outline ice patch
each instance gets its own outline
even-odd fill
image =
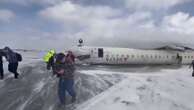
[[[30,100],[26,100],[17,110],[24,110],[25,107],[29,101]]]
[[[35,92],[40,92],[43,87],[44,87],[45,83],[42,79],[41,81],[35,84],[34,89]]]
[[[52,106],[50,106],[48,110],[53,110],[54,106],[53,104]]]

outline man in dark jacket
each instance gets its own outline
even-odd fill
[[[192,77],[194,77],[194,60],[192,60],[192,62],[190,66],[190,68],[193,67]]]
[[[4,49],[5,55],[6,58],[9,63],[8,66],[8,70],[13,73],[14,73],[14,77],[17,79],[18,79],[19,73],[17,72],[18,66],[18,59],[16,53],[12,51],[9,47],[5,47]]]
[[[3,58],[4,54],[2,50],[0,50],[0,79],[3,79],[4,78],[4,74],[3,63]]]
[[[71,58],[72,57],[64,57],[66,56],[62,53],[59,53],[56,58],[56,63],[55,61],[53,68],[53,72],[54,70],[59,78],[58,91],[58,93],[59,99],[61,103],[61,104],[65,104],[65,100],[66,90],[72,97],[72,103],[76,101],[76,94],[74,90],[74,73],[75,69],[73,61]]]

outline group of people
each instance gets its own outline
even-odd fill
[[[44,59],[45,62],[47,62],[47,69],[50,70],[52,69],[53,75],[55,75],[59,78],[58,89],[58,96],[61,104],[65,105],[65,97],[67,91],[72,97],[71,101],[72,103],[76,101],[76,93],[74,89],[74,80],[75,62],[75,57],[71,51],[67,51],[69,52],[65,55],[64,53],[56,53],[55,50],[50,50],[47,54]]]
[[[8,65],[8,70],[12,73],[14,74],[14,78],[17,79],[18,79],[19,73],[17,72],[18,66],[18,62],[22,61],[22,57],[21,54],[18,53],[13,51],[13,50],[8,47],[4,47],[6,48],[0,49],[0,79],[4,79],[4,74],[3,61],[3,57],[5,57],[9,64]]]
[[[55,50],[50,50],[44,58],[44,60],[47,64],[47,69],[50,70],[52,69],[53,75],[55,75],[59,78],[58,89],[58,93],[59,99],[61,104],[65,105],[65,100],[66,90],[72,97],[71,103],[72,101],[72,103],[76,101],[76,93],[74,89],[74,80],[75,62],[75,57],[71,51],[67,51],[69,52],[65,55],[64,53],[56,53]],[[4,47],[6,48],[0,49],[0,79],[4,79],[4,75],[3,60],[3,56],[8,62],[8,70],[13,73],[14,73],[14,78],[18,79],[19,74],[17,71],[19,62],[22,61],[22,55],[14,51],[8,47]]]

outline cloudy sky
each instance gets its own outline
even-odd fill
[[[114,46],[127,47],[148,48],[152,48],[168,44],[179,44],[194,47],[194,0],[0,0],[0,46],[1,48],[7,45],[11,46],[13,48],[38,49],[47,49],[52,48],[61,49],[70,47],[76,45],[78,38],[83,38],[86,45],[101,46]]]

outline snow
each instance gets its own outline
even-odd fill
[[[78,101],[76,103],[76,109],[72,110],[194,110],[194,78],[191,76],[192,70],[187,67],[189,66],[176,67],[176,68],[169,66],[161,66],[157,67],[151,66],[131,67],[113,66],[94,66],[86,65],[78,68],[76,72],[75,83],[75,88],[77,92],[78,97]],[[62,110],[55,107],[58,106],[57,88],[58,78],[52,77],[51,72],[46,70],[45,64],[42,60],[42,56],[41,53],[23,52],[22,54],[24,57],[23,62],[20,63],[19,67],[19,71],[21,74],[20,78],[17,80],[14,79],[12,74],[7,71],[7,62],[4,62],[5,74],[5,79],[0,81],[0,109],[5,110]],[[67,96],[67,100],[68,99],[72,98]]]
[[[36,85],[35,83],[34,91],[36,92],[40,92],[43,87],[44,87],[45,83],[44,81],[42,81],[38,82]]]
[[[193,110],[194,108],[194,94],[193,96],[194,88],[194,79],[191,75],[191,70],[189,70],[185,65],[184,67],[174,70],[176,69],[163,69],[162,71],[155,73],[148,74],[132,73],[128,72],[128,78],[124,80],[118,84],[112,87],[108,90],[98,95],[79,106],[78,105],[77,110],[146,110]],[[104,72],[100,71],[101,74],[108,74],[107,70]],[[121,72],[117,73],[121,75]],[[126,73],[122,74],[126,75]],[[91,73],[92,71],[88,72]],[[98,72],[93,72],[96,73]]]

